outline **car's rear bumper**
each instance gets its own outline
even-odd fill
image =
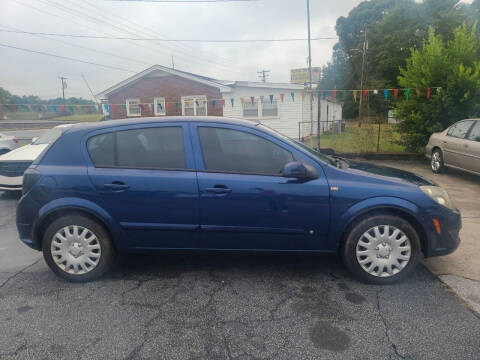
[[[0,190],[7,191],[20,191],[22,190],[22,186],[23,176],[11,177],[0,175]]]
[[[16,217],[16,222],[17,228],[19,235],[20,240],[28,246],[36,250],[41,250],[41,241],[35,233],[36,225],[35,227],[38,212],[41,206],[29,196],[23,196],[19,201],[17,206]]]
[[[462,225],[460,212],[458,210],[452,211],[446,208],[439,211],[428,215],[427,224],[426,228],[428,244],[424,250],[425,257],[431,257],[447,255],[453,252],[458,248],[460,241],[459,233]],[[441,226],[440,233],[437,232],[433,223],[434,218],[438,220]]]

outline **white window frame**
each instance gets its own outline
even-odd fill
[[[277,99],[274,98],[272,102],[272,104],[270,104],[270,99],[271,98],[267,97],[262,101],[261,102],[261,111],[259,111],[259,117],[264,118],[279,118],[279,105]],[[274,104],[276,107],[276,115],[264,115],[264,104],[271,105],[273,106]]]
[[[257,114],[256,116],[246,116],[245,113],[245,109],[246,105],[249,106],[252,106],[252,107],[251,110],[255,110],[254,109],[252,105],[254,105],[251,103],[251,99],[245,99],[243,104],[242,105],[242,117],[246,119],[256,119],[261,118],[261,104],[260,106],[261,100],[259,99],[254,99],[254,104],[256,104]]]
[[[155,97],[154,100],[154,114],[157,116],[166,116],[166,105],[165,98],[163,97]],[[161,103],[163,108],[164,109],[160,112],[156,111],[158,110],[158,104]]]
[[[126,100],[126,107],[127,117],[139,117],[143,114],[141,114],[142,110],[140,106],[140,99],[138,98],[129,98],[127,99]],[[133,101],[137,102],[137,104],[140,110],[138,114],[136,113],[131,113],[130,110],[130,102],[134,102]]]
[[[198,115],[197,114],[197,105],[196,101],[204,101],[205,103],[205,115],[203,116],[208,116],[208,109],[207,96],[205,95],[193,95],[189,96],[183,96],[181,97],[182,109],[182,116],[186,116],[185,113],[185,102],[190,101],[194,102],[193,103],[194,115],[192,116],[200,116]]]

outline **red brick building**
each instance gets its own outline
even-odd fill
[[[104,105],[104,111],[113,119],[155,116],[178,116],[182,115],[197,116],[223,116],[223,107],[222,92],[231,92],[232,88],[217,80],[157,65],[155,65],[113,86],[97,95]]]

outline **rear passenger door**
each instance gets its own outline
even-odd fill
[[[468,153],[471,159],[471,160],[465,169],[479,173],[480,173],[480,120],[476,120],[474,125],[471,129],[467,136],[467,140],[469,141],[468,146]]]
[[[198,209],[198,189],[193,159],[191,154],[188,127],[185,123],[164,123],[152,125],[140,125],[104,130],[94,134],[85,141],[90,161],[88,168],[88,174],[106,209],[122,227],[126,235],[125,246],[135,248],[186,248],[197,247]]]
[[[473,123],[473,120],[465,120],[457,123],[450,128],[444,141],[444,161],[446,165],[451,165],[456,167],[465,168],[470,160],[468,154],[468,145],[469,141],[466,140],[466,136]]]

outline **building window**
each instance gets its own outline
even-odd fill
[[[278,115],[278,107],[277,100],[273,100],[271,103],[269,98],[264,100],[262,103],[262,117],[277,117]]]
[[[182,97],[182,115],[187,116],[207,116],[207,99],[205,95],[200,96],[188,96]]]
[[[154,98],[154,111],[156,116],[165,116],[166,114],[165,98],[161,97],[158,97]]]
[[[258,101],[256,100],[255,99],[253,103],[250,101],[245,101],[243,105],[243,117],[248,118],[257,118],[259,117],[258,106]]]
[[[127,116],[141,116],[140,99],[126,99],[126,104]]]

